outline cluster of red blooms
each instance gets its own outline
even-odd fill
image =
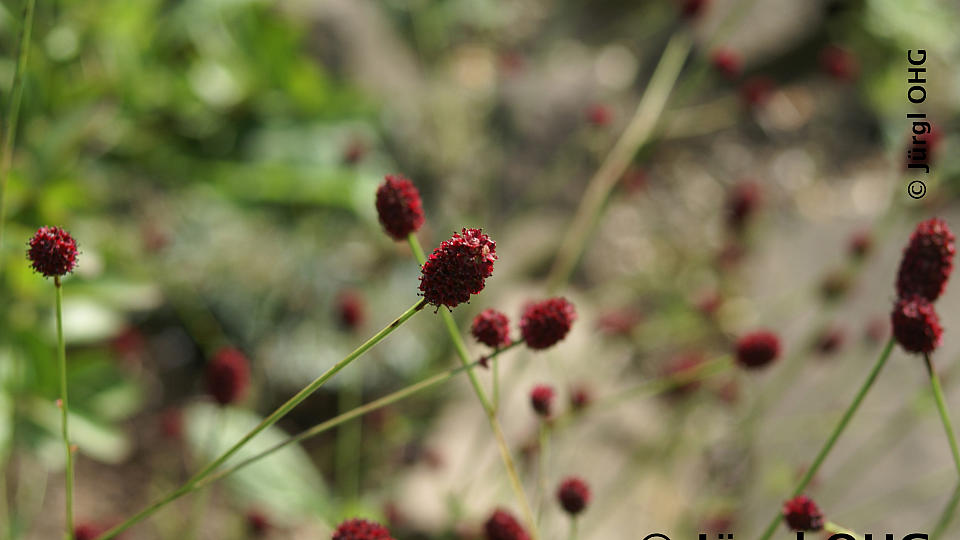
[[[70,272],[76,267],[77,247],[76,242],[68,232],[58,227],[52,226],[40,227],[28,243],[29,248],[27,254],[34,270],[46,277],[60,277]]]
[[[404,240],[410,233],[415,232],[421,227],[425,219],[420,196],[418,191],[409,180],[400,175],[387,175],[384,182],[378,189],[376,193],[376,204],[379,220],[387,233],[396,240]]]
[[[496,348],[509,345],[511,342],[509,335],[509,318],[504,314],[498,311],[488,308],[483,311],[474,318],[471,328],[471,332],[477,341],[490,347]]]
[[[531,406],[538,415],[544,418],[550,417],[552,413],[552,406],[555,394],[554,390],[551,386],[545,385],[537,385],[531,390],[530,396]]]
[[[497,258],[494,241],[479,229],[464,229],[459,233],[454,233],[450,239],[441,243],[428,258],[422,268],[421,282],[419,288],[427,302],[433,305],[451,308],[469,300],[471,295],[479,293],[485,287],[485,280],[492,274],[494,262]]]
[[[508,511],[498,507],[487,520],[484,525],[484,532],[487,540],[529,540],[530,536],[514,516]]]
[[[822,513],[813,500],[803,494],[786,501],[783,506],[783,514],[785,522],[790,529],[796,531],[818,531],[822,529],[824,525],[824,518]]]
[[[520,324],[521,333],[528,347],[536,350],[549,348],[564,338],[569,331],[576,318],[576,313],[573,304],[562,297],[558,297],[527,305],[523,313]]]
[[[590,491],[588,485],[581,479],[577,477],[569,477],[562,481],[557,491],[557,498],[561,506],[569,515],[574,516],[582,512],[586,507],[590,500]]]
[[[358,292],[351,290],[347,290],[340,293],[336,300],[336,314],[342,327],[349,330],[356,330],[362,325],[365,319],[365,312],[363,299]]]
[[[955,253],[955,237],[945,222],[934,218],[920,223],[913,233],[903,255],[899,269],[896,285],[898,297],[891,315],[893,334],[898,343],[908,352],[929,354],[941,344],[942,330],[933,303],[942,293],[953,268],[953,257]]]
[[[761,193],[759,185],[755,182],[750,180],[740,182],[732,187],[727,200],[726,214],[728,227],[735,233],[741,233],[744,229],[748,221],[756,211],[761,201]]]
[[[361,519],[351,519],[341,523],[333,533],[332,540],[394,540],[387,529],[378,523]]]
[[[840,81],[848,82],[856,79],[859,73],[859,67],[856,56],[850,51],[837,45],[829,45],[820,50],[819,61],[822,69],[830,76]]]
[[[768,331],[762,330],[741,336],[736,345],[736,360],[742,366],[748,369],[756,369],[765,367],[774,361],[780,354],[780,342],[777,335]]]
[[[242,352],[234,348],[226,347],[219,349],[206,367],[206,385],[208,393],[221,405],[229,404],[237,401],[243,397],[249,385],[250,374],[248,360]]]

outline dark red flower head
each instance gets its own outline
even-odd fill
[[[529,304],[525,309],[520,322],[521,333],[528,347],[532,349],[546,349],[563,339],[567,334],[576,318],[576,313],[573,305],[563,297],[556,297],[536,303]]]
[[[772,95],[775,85],[774,81],[768,77],[759,75],[750,78],[743,82],[740,87],[741,98],[747,106],[754,107],[760,107],[766,104]]]
[[[866,231],[861,231],[851,236],[849,243],[849,255],[855,259],[862,259],[868,255],[872,251],[873,245],[873,240],[871,234]]]
[[[265,513],[258,509],[251,509],[247,511],[246,518],[248,528],[253,535],[258,537],[265,535],[270,528],[270,523],[269,519]]]
[[[740,75],[742,68],[742,63],[738,54],[731,49],[721,48],[714,51],[711,56],[710,60],[713,68],[726,79],[730,80],[734,80]]]
[[[94,540],[108,530],[100,525],[89,523],[79,523],[74,528],[74,540]]]
[[[709,3],[709,0],[681,0],[681,13],[684,18],[692,19],[700,16]]]
[[[471,333],[477,341],[493,348],[509,345],[511,341],[509,335],[509,320],[506,315],[498,311],[491,309],[486,309],[474,318],[471,329]]]
[[[423,266],[419,289],[430,304],[452,308],[469,300],[471,295],[479,293],[485,287],[485,279],[492,274],[494,262],[497,258],[495,250],[496,243],[480,229],[469,229],[463,228],[461,233],[454,233],[450,239],[441,243],[433,252]]]
[[[531,405],[536,413],[543,417],[549,417],[552,412],[552,406],[555,393],[553,387],[546,385],[537,385],[532,390],[530,394]]]
[[[821,512],[812,499],[803,495],[800,495],[784,503],[783,510],[784,519],[788,527],[794,531],[818,531],[822,529],[824,524],[824,519]]]
[[[749,369],[763,368],[773,362],[780,355],[780,342],[778,336],[771,332],[762,330],[741,336],[736,345],[736,360],[742,366]]]
[[[590,501],[590,491],[588,485],[581,479],[577,477],[570,477],[562,481],[557,491],[557,497],[559,502],[562,507],[568,514],[573,515],[578,514],[584,510]]]
[[[833,45],[829,45],[821,50],[819,57],[821,68],[830,76],[841,81],[850,81],[856,79],[859,72],[859,67],[857,59],[855,55],[847,49]]]
[[[600,104],[593,104],[587,110],[586,114],[588,122],[591,124],[598,127],[603,127],[609,125],[612,120],[612,113],[608,106]]]
[[[361,519],[350,519],[340,524],[332,536],[332,540],[394,540],[387,529],[381,525],[374,522]]]
[[[72,271],[76,267],[77,246],[75,241],[67,231],[55,226],[40,227],[28,243],[29,247],[27,255],[34,270],[46,277],[62,276]]]
[[[340,293],[336,302],[337,314],[340,324],[347,329],[354,330],[363,324],[365,317],[364,301],[360,294],[352,290],[347,290]]]
[[[940,345],[942,340],[942,329],[939,323],[939,319],[932,303],[920,296],[914,296],[909,298],[901,298],[896,302],[891,318],[893,336],[903,349],[912,353],[930,353]]]
[[[953,259],[955,252],[955,237],[943,220],[934,218],[918,224],[904,252],[899,269],[896,287],[898,296],[903,298],[918,294],[931,301],[935,301],[942,293],[953,268]]]
[[[727,204],[727,222],[729,227],[734,231],[738,232],[742,230],[751,216],[754,214],[760,203],[761,193],[758,184],[752,181],[743,181],[732,187],[728,195]]]
[[[419,193],[412,183],[401,175],[387,175],[384,182],[379,187],[376,194],[376,206],[380,222],[388,234],[396,240],[404,240],[410,233],[415,232],[422,226],[425,218]]]
[[[512,514],[505,510],[497,508],[484,524],[484,529],[486,540],[531,540],[528,534]]]
[[[206,373],[206,380],[207,390],[219,404],[225,405],[239,400],[244,394],[249,384],[249,364],[245,355],[237,349],[229,347],[224,347],[217,352],[207,366]]]

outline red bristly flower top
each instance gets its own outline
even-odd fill
[[[550,416],[552,412],[552,405],[555,393],[553,388],[547,385],[537,385],[532,390],[530,395],[531,405],[535,412],[542,417],[546,418]]]
[[[511,341],[509,337],[509,320],[506,315],[498,311],[491,309],[486,309],[474,318],[471,328],[471,333],[477,341],[493,348],[509,345]]]
[[[485,287],[485,279],[492,274],[494,262],[497,258],[495,250],[496,243],[480,229],[470,229],[464,228],[461,233],[454,233],[450,239],[441,243],[434,251],[423,265],[419,288],[427,302],[436,306],[446,306],[452,309],[461,303],[469,301],[471,295],[479,293]]]
[[[58,227],[52,226],[40,227],[28,243],[27,255],[33,269],[46,277],[60,277],[70,272],[76,267],[77,247],[76,242],[68,232]]]
[[[418,191],[410,181],[401,175],[387,175],[384,182],[380,185],[376,193],[376,204],[379,220],[387,233],[396,240],[404,240],[410,233],[415,232],[421,227],[425,219],[420,196]]]
[[[249,385],[249,364],[245,355],[239,350],[229,347],[224,347],[217,351],[212,360],[208,363],[206,371],[206,382],[207,390],[219,404],[224,405],[235,402],[242,398]]]
[[[332,540],[394,540],[390,535],[389,531],[383,526],[374,522],[361,519],[351,519],[341,523],[333,534]]]
[[[794,531],[818,531],[822,529],[824,524],[824,518],[821,512],[812,499],[803,495],[800,495],[784,503],[783,510],[783,514],[785,522],[790,529]]]
[[[570,330],[573,323],[576,319],[576,313],[573,305],[563,297],[557,297],[528,305],[525,309],[520,322],[521,333],[528,347],[536,350],[549,348],[564,338]]]
[[[956,251],[954,235],[944,221],[935,218],[920,223],[915,229],[905,250],[900,264],[896,286],[899,297],[904,298],[917,294],[929,300],[934,302],[942,293],[953,269],[953,258]]]
[[[764,367],[770,364],[779,356],[780,350],[780,342],[778,336],[771,332],[761,330],[743,336],[739,339],[736,345],[736,360],[742,366],[749,369],[755,369]]]
[[[557,497],[560,504],[565,511],[572,516],[577,515],[585,509],[590,500],[590,491],[588,485],[581,479],[577,477],[569,477],[560,484],[557,493]]]
[[[512,514],[505,510],[497,508],[484,524],[484,529],[486,540],[531,540],[528,534]]]
[[[895,339],[907,352],[916,353],[930,353],[940,345],[942,340],[942,329],[939,323],[939,319],[932,303],[920,296],[914,296],[906,299],[900,298],[895,305],[891,316],[892,332]]]

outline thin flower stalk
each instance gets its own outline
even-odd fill
[[[819,470],[828,455],[856,412],[868,392],[872,387],[889,357],[896,342],[892,337],[887,343],[853,400],[836,426],[791,494],[794,498],[802,493]],[[770,540],[782,518],[779,512],[770,522],[760,537],[763,540]]]
[[[62,286],[60,276],[54,276],[54,281],[56,292],[56,326],[58,346],[58,363],[60,394],[61,426],[63,442],[65,447],[66,466],[65,497],[65,524],[66,532],[65,536],[68,540],[73,537],[73,522],[74,457],[69,435],[68,416],[69,410],[67,384],[65,343],[63,331],[63,312],[62,305],[63,301]]]
[[[496,415],[496,410],[484,391],[473,369],[471,358],[454,319],[449,309],[445,306],[441,306],[439,311],[462,364],[466,371],[471,384],[478,399],[483,407],[495,439],[512,487],[515,493],[534,540],[539,540],[539,534],[531,507],[519,478],[516,468],[500,424]],[[427,260],[415,234],[410,233],[408,239],[411,249],[419,264],[423,265]]]
[[[588,184],[579,207],[563,240],[547,280],[548,290],[552,292],[560,289],[567,282],[583,252],[590,236],[612,191],[629,166],[638,150],[649,141],[692,46],[692,38],[687,30],[680,30],[672,36],[665,49],[633,116],[628,125]]]
[[[195,484],[213,472],[258,434],[274,424],[322,386],[337,373],[372,348],[416,314],[427,304],[422,298],[393,321],[340,361],[334,365],[278,408],[224,453],[199,471],[183,485],[100,536],[97,540],[107,540],[146,518],[176,499],[190,491]]]
[[[933,365],[929,354],[924,354],[925,365],[931,382],[931,386],[937,406],[946,434],[958,475],[960,475],[960,452],[950,418],[948,408],[943,392],[939,377]]]

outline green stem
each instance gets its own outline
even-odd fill
[[[957,506],[960,501],[960,483],[958,483],[948,503],[943,510],[931,536],[931,540],[938,540],[944,533],[951,522]]]
[[[62,299],[62,284],[59,276],[55,276],[54,281],[56,292],[56,326],[58,345],[58,363],[60,391],[60,400],[62,435],[65,448],[66,460],[65,503],[65,537],[69,540],[73,539],[73,495],[74,473],[73,453],[69,439],[68,418],[69,407],[68,402],[65,343],[63,332]]]
[[[354,501],[359,494],[360,465],[359,450],[362,446],[362,424],[358,422],[345,424],[338,429],[337,434],[336,460],[337,464],[337,479],[342,497],[348,501]],[[352,381],[347,381],[339,388],[338,406],[341,413],[350,411],[362,404],[361,381]]]
[[[569,540],[576,540],[578,535],[578,522],[576,517],[570,517],[570,529]]]
[[[512,457],[500,424],[497,418],[495,409],[483,390],[473,369],[473,363],[454,319],[449,309],[444,305],[439,311],[462,364],[465,369],[474,391],[483,408],[495,437],[498,448],[512,487],[519,502],[526,521],[528,522],[533,540],[539,540],[539,533],[530,504],[524,491]],[[421,265],[427,260],[416,236],[411,233],[408,237],[408,241],[414,254]]]
[[[579,207],[561,244],[547,280],[548,291],[556,291],[567,281],[575,268],[580,257],[611,192],[629,166],[639,148],[650,139],[678,76],[692,46],[692,38],[686,30],[680,30],[673,35],[666,47],[630,122],[588,184]]]
[[[819,469],[850,421],[886,363],[896,342],[891,338],[887,343],[852,402],[827,440],[793,491],[791,496],[796,496],[802,493]],[[770,540],[781,518],[778,513],[770,522],[762,535],[760,540]]]
[[[957,469],[958,475],[960,475],[960,450],[957,443],[939,378],[930,358],[929,354],[924,354],[925,363],[930,379],[933,392],[950,447],[955,465]]]
[[[537,463],[538,467],[537,473],[538,479],[537,483],[538,491],[538,499],[537,516],[538,522],[542,517],[544,509],[546,505],[547,494],[546,468],[549,440],[549,426],[547,420],[541,420],[539,428],[539,454]]]
[[[185,484],[100,536],[97,540],[108,540],[152,514],[172,501],[189,492],[196,483],[214,471],[255,436],[275,423],[323,385],[328,380],[345,367],[377,344],[423,308],[427,303],[421,299],[396,319],[308,385],[273,412],[223,454],[191,477]]]
[[[0,151],[0,253],[2,253],[6,203],[6,190],[12,162],[12,157],[24,84],[23,81],[28,59],[29,45],[32,29],[35,0],[26,0],[23,7],[21,29],[15,68],[2,144]]]

